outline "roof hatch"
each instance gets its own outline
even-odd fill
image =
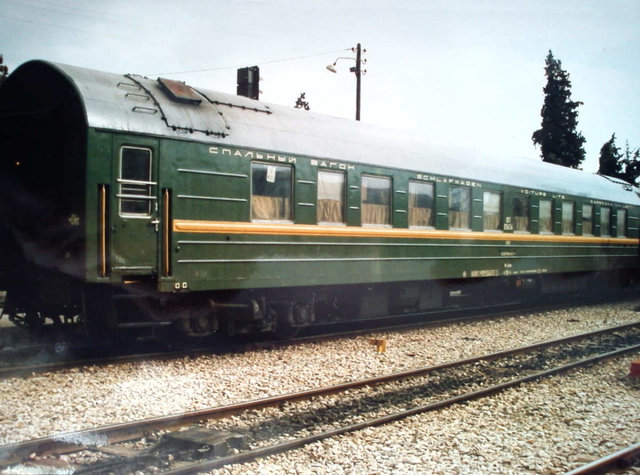
[[[159,111],[162,119],[167,126],[182,133],[189,133],[200,132],[207,135],[226,136],[229,129],[216,106],[200,93],[183,82],[160,78],[153,80],[140,76],[126,75],[128,79],[140,86],[149,97],[153,99],[155,107],[154,111]],[[144,112],[139,107],[133,112]]]
[[[201,103],[202,101],[201,97],[189,86],[186,83],[179,81],[162,78],[158,78],[157,80],[162,91],[173,101],[197,105]]]

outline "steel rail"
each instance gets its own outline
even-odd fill
[[[140,361],[147,361],[151,359],[161,360],[168,359],[179,359],[184,357],[202,354],[206,350],[189,350],[191,351],[169,352],[157,352],[123,355],[58,361],[47,363],[40,363],[17,366],[0,367],[0,379],[7,378],[14,376],[21,376],[33,373],[41,373],[47,371],[59,370],[73,368],[80,366],[88,366],[114,364],[129,363]],[[209,349],[207,351],[210,355],[213,351]]]
[[[479,390],[470,392],[433,403],[416,407],[395,413],[327,431],[298,439],[288,441],[278,444],[208,461],[195,463],[168,471],[163,472],[163,475],[180,475],[194,473],[213,469],[232,464],[245,463],[252,460],[296,449],[317,441],[372,427],[379,426],[397,421],[412,416],[433,411],[456,404],[470,401],[495,394],[509,388],[513,388],[522,384],[553,375],[605,359],[640,349],[640,344],[586,358],[558,367],[546,370]]]
[[[613,453],[570,471],[564,475],[588,475],[606,473],[612,470],[617,469],[625,468],[630,465],[630,460],[640,456],[640,442]]]
[[[0,466],[18,463],[34,453],[44,456],[52,454],[72,452],[88,445],[102,445],[130,440],[156,430],[167,430],[182,427],[204,419],[219,419],[249,410],[276,406],[286,402],[292,402],[340,392],[423,375],[439,370],[471,364],[480,361],[500,358],[601,334],[622,330],[640,325],[640,322],[610,327],[603,329],[536,343],[522,347],[503,350],[488,354],[381,376],[342,383],[326,387],[317,388],[249,401],[173,415],[149,418],[138,421],[109,425],[98,428],[58,434],[52,436],[0,446]]]

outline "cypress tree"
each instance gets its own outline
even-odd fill
[[[608,141],[604,143],[600,150],[598,175],[600,174],[612,177],[623,178],[622,165],[622,156],[619,149],[615,143],[615,132]]]
[[[7,66],[3,64],[3,57],[0,53],[0,85],[2,85],[2,84],[7,77],[8,75],[8,68]]]
[[[640,176],[640,147],[632,152],[627,141],[625,147],[624,158],[622,159],[625,169],[623,178],[630,183],[637,185],[637,181]]]
[[[547,79],[547,84],[543,89],[545,96],[541,114],[542,119],[541,128],[535,131],[532,136],[533,143],[540,146],[541,154],[543,161],[574,168],[578,168],[585,157],[584,145],[585,139],[577,130],[577,108],[584,103],[571,100],[571,84],[568,73],[562,69],[560,60],[554,58],[550,49],[546,61],[545,72]]]

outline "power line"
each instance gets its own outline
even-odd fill
[[[142,25],[129,22],[130,18],[127,19],[123,17],[119,18],[116,17],[107,12],[103,11],[85,9],[52,2],[48,2],[45,0],[23,0],[19,1],[13,0],[2,0],[6,3],[10,3],[25,8],[39,10],[64,15],[69,15],[87,18],[97,20],[101,20],[121,23],[128,23],[133,26],[140,26]],[[111,16],[113,18],[107,18],[107,16]],[[33,3],[28,3],[29,1]]]
[[[285,58],[263,61],[256,61],[255,63],[261,65],[305,59],[330,54],[336,54],[352,50],[349,48],[347,49],[335,50],[315,53],[307,55]],[[149,76],[171,75],[208,72],[233,69],[237,69],[246,66],[246,63],[241,65],[230,66],[193,70],[189,70],[170,72],[148,73]]]
[[[95,32],[73,27],[31,19],[11,17],[4,15],[0,15],[0,19],[25,23],[81,33],[95,36]],[[299,60],[331,54],[338,54],[347,51],[352,51],[348,47],[347,49],[333,50],[298,56],[257,62],[259,65],[276,63]],[[176,71],[170,72],[146,73],[150,76],[171,75],[197,73],[236,69],[246,66],[246,64],[240,64],[242,65],[226,66],[193,70]],[[135,39],[111,33],[101,33],[101,35],[128,41],[132,41]],[[8,0],[9,3],[16,3],[11,0]]]
[[[8,17],[10,16],[0,15],[0,19],[2,19],[38,25],[65,30],[71,31],[78,32],[89,35],[94,36],[96,35],[95,31],[92,31],[56,24],[22,18]],[[134,39],[112,34],[107,34],[101,33],[101,35],[120,39],[128,41],[134,41]]]

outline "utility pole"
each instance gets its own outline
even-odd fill
[[[361,45],[362,44],[358,43],[356,49],[356,63],[355,67],[356,83],[356,120],[360,122],[361,93],[361,73],[362,75],[361,66]]]
[[[367,63],[366,59],[362,59],[362,53],[366,53],[366,49],[362,48],[359,42],[356,47],[351,49],[352,52],[356,53],[356,58],[350,57],[339,57],[331,64],[325,68],[334,73],[337,73],[336,65],[338,60],[345,59],[355,61],[355,66],[351,67],[349,71],[356,75],[356,120],[360,121],[361,95],[361,76],[367,73],[362,69],[362,65]]]

